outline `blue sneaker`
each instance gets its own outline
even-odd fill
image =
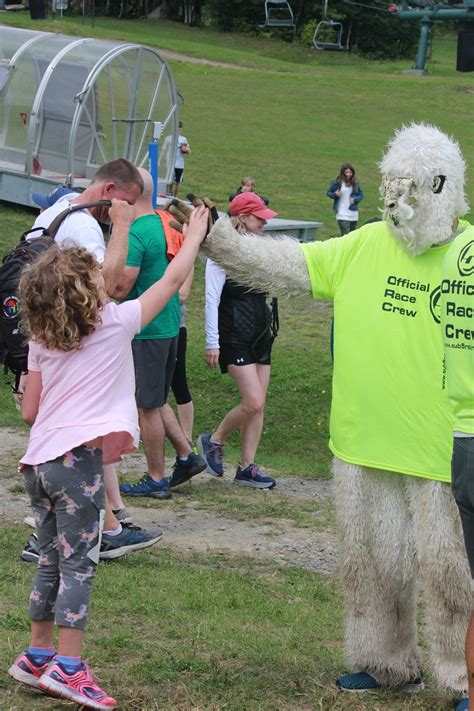
[[[142,549],[158,543],[162,537],[162,532],[159,528],[147,530],[129,524],[125,524],[122,531],[119,535],[113,536],[106,533],[102,534],[99,560],[106,560],[114,559],[125,555],[132,551]]]
[[[469,699],[466,697],[459,700],[455,708],[455,711],[468,711],[469,709]]]
[[[222,477],[224,472],[223,467],[223,460],[224,446],[211,440],[212,431],[206,434],[202,434],[198,437],[197,444],[201,455],[207,466],[207,471],[212,475],[218,477]]]
[[[259,468],[256,464],[251,464],[242,469],[239,465],[233,482],[235,483],[260,489],[273,489],[276,485],[276,480],[265,474],[263,470]]]
[[[201,472],[206,469],[206,462],[199,454],[192,451],[187,457],[186,461],[182,461],[177,457],[174,465],[173,466],[173,472],[168,485],[172,488],[184,483]]]
[[[357,672],[344,675],[337,677],[336,684],[341,690],[354,692],[369,691],[375,690],[381,688],[381,684],[372,676],[365,672]]]
[[[341,676],[336,680],[336,684],[341,691],[357,692],[374,691],[381,688],[382,685],[371,675],[366,672],[355,672]],[[422,675],[410,681],[405,682],[393,688],[392,691],[396,693],[417,693],[423,690],[424,686]]]
[[[127,483],[120,484],[120,492],[125,496],[141,496],[150,497],[156,499],[171,499],[171,494],[169,478],[166,477],[157,482],[147,472],[143,477],[133,484]]]

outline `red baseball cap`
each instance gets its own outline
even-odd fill
[[[242,192],[231,200],[229,207],[229,212],[231,216],[234,216],[250,214],[262,219],[267,220],[275,217],[278,213],[268,208],[260,196],[252,192]]]

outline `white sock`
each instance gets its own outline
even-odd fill
[[[103,533],[104,533],[111,536],[117,536],[121,534],[123,530],[123,528],[121,524],[119,524],[117,528],[114,530],[103,531]]]

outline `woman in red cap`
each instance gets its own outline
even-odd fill
[[[200,435],[198,439],[198,446],[211,474],[218,477],[223,477],[223,450],[226,439],[234,430],[239,429],[241,436],[241,462],[237,469],[234,482],[260,489],[273,488],[277,482],[256,465],[255,456],[262,432],[265,401],[270,377],[272,344],[276,335],[278,318],[276,300],[272,301],[272,310],[268,307],[265,293],[251,290],[238,284],[226,276],[225,272],[209,259],[206,266],[206,306],[205,310],[206,348],[205,361],[210,368],[220,365],[221,372],[230,374],[239,390],[240,402],[230,411],[213,431]],[[259,196],[252,192],[244,192],[234,197],[229,206],[229,213],[234,226],[239,232],[262,235],[267,220],[277,216],[276,212],[268,208]]]

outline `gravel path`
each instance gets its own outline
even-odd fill
[[[166,502],[153,502],[147,498],[140,506],[127,505],[136,523],[145,527],[159,525],[164,532],[163,542],[177,550],[248,555],[260,559],[273,560],[281,565],[296,565],[312,571],[330,573],[335,569],[337,562],[337,547],[336,536],[332,530],[321,531],[295,526],[291,520],[274,517],[243,522],[207,509],[205,504],[199,500],[199,487],[209,481],[209,475],[204,473],[193,478],[192,485],[174,491],[173,498],[181,503],[179,509]],[[0,428],[0,436],[2,460],[0,483],[0,513],[2,520],[18,524],[30,513],[27,495],[16,490],[22,483],[22,478],[16,471],[16,462],[24,451],[27,439],[26,433],[8,428]],[[255,492],[256,496],[273,497],[283,500],[293,499],[296,507],[302,500],[314,503],[315,512],[319,506],[329,508],[333,482],[326,480],[304,480],[293,477],[278,477],[278,487],[273,491]],[[143,456],[135,453],[127,460],[126,469],[139,473],[145,469]],[[232,480],[234,469],[225,469],[223,484],[230,493],[233,489]]]

